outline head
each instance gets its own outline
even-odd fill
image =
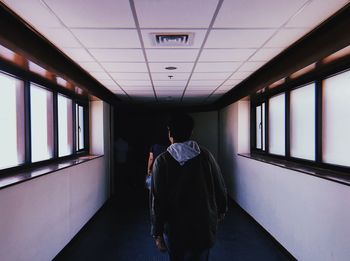
[[[184,142],[190,139],[194,126],[194,121],[192,117],[187,114],[182,113],[178,113],[173,115],[168,122],[168,128],[169,138],[172,143],[179,142]]]

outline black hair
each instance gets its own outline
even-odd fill
[[[180,113],[172,115],[169,119],[167,125],[170,133],[170,137],[172,137],[173,138],[175,142],[183,142],[189,140],[190,137],[192,133],[192,131],[194,127],[194,122],[193,118],[189,115],[184,113]]]

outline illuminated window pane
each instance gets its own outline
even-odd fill
[[[61,95],[58,95],[58,145],[59,145],[58,149],[58,153],[60,157],[72,154],[73,148],[73,130],[72,107],[72,100],[65,97]]]
[[[283,93],[275,96],[269,99],[269,152],[272,154],[281,155],[285,155],[285,94]]]
[[[263,103],[262,106],[262,125],[261,130],[262,128],[262,150],[266,151],[265,150],[265,103]]]
[[[323,85],[323,126],[322,130],[323,136],[323,161],[325,162],[339,165],[350,166],[349,147],[350,149],[350,111],[349,107],[350,103],[350,71],[342,73],[324,80]]]
[[[256,147],[257,149],[261,149],[262,147],[262,141],[261,137],[262,133],[261,111],[261,105],[256,107]]]
[[[31,84],[31,142],[32,162],[35,162],[49,159],[53,157],[53,97],[52,92],[46,90],[38,86]]]
[[[311,160],[315,160],[315,84],[311,84],[291,91],[290,96],[290,153],[292,157],[307,159]]]
[[[19,80],[1,73],[0,74],[0,122],[1,126],[0,131],[0,169],[12,167],[22,164],[25,160],[25,153],[24,136],[25,131],[24,122],[24,109],[23,105],[24,101],[24,93],[23,82]]]
[[[76,147],[77,150],[81,150],[85,148],[84,141],[84,107],[79,105],[76,105],[76,138],[77,142]]]
[[[256,107],[256,148],[259,149],[265,150],[265,103],[262,103],[262,104]]]

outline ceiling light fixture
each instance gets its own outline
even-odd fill
[[[178,68],[173,66],[169,66],[164,68],[167,70],[175,70]]]

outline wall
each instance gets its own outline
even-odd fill
[[[231,197],[288,250],[297,260],[349,260],[350,252],[349,242],[350,238],[349,222],[350,218],[350,204],[348,200],[350,196],[350,187],[326,180],[243,157],[237,155],[237,152],[245,152],[249,147],[249,119],[249,102],[241,101],[235,103],[220,111],[220,162]]]
[[[103,141],[98,147],[92,146],[91,150],[106,153],[102,157],[31,180],[9,187],[0,190],[0,207],[1,211],[0,220],[0,260],[5,261],[14,260],[18,261],[25,260],[45,261],[53,259],[59,252],[76,234],[106,201],[109,195],[109,182],[107,150],[104,146],[109,136],[105,136],[106,128],[101,126],[108,126],[108,122],[105,122],[108,117],[108,105],[98,102],[92,102],[90,107],[92,119],[103,119],[99,128],[95,128],[94,120],[91,121],[93,137]],[[98,110],[102,106],[103,110]]]
[[[195,125],[192,137],[195,140],[201,145],[205,147],[210,150],[213,155],[217,160],[218,156],[218,112],[204,112],[200,113],[192,113],[191,115],[195,121]]]

